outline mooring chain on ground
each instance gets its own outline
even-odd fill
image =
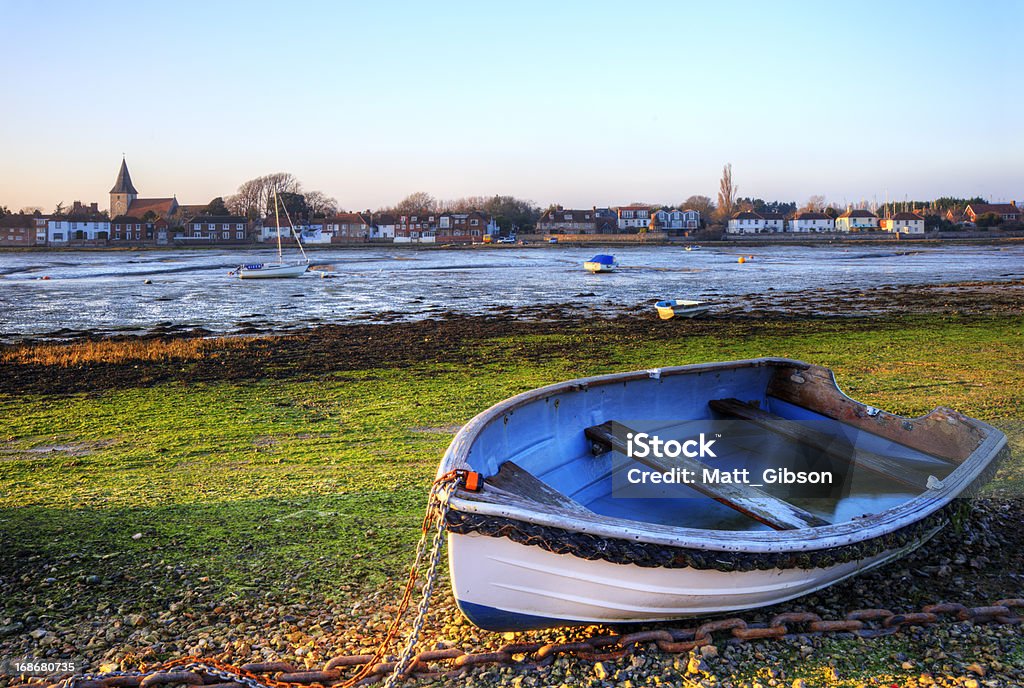
[[[930,604],[917,612],[899,613],[877,608],[853,610],[840,619],[825,619],[812,612],[787,612],[776,615],[767,623],[753,623],[737,617],[709,621],[697,627],[653,629],[624,634],[597,634],[585,640],[561,643],[528,642],[507,644],[494,651],[473,653],[456,648],[423,651],[413,656],[415,631],[397,661],[381,661],[381,655],[340,655],[329,660],[321,670],[299,670],[287,662],[250,663],[238,667],[215,660],[188,657],[134,671],[52,677],[51,682],[41,681],[21,685],[25,688],[142,688],[173,684],[186,684],[215,688],[237,688],[238,683],[249,688],[297,688],[309,686],[330,686],[367,685],[384,679],[388,687],[408,678],[454,678],[477,666],[497,664],[524,670],[546,667],[560,657],[573,657],[587,661],[616,661],[650,645],[667,654],[686,653],[706,645],[742,643],[761,640],[781,640],[824,635],[870,638],[892,635],[905,627],[931,625],[944,622],[1017,625],[1024,621],[1017,611],[1024,609],[1024,598],[1002,599],[989,606],[971,607],[955,603]],[[349,680],[342,676],[344,668],[361,667]],[[415,629],[421,630],[425,604],[421,603]]]
[[[433,485],[414,561],[396,616],[375,654],[334,656],[319,670],[301,670],[286,662],[263,662],[234,666],[214,659],[189,656],[129,671],[55,676],[22,684],[17,688],[151,688],[162,685],[183,684],[217,688],[299,688],[312,685],[345,688],[385,681],[384,688],[392,688],[408,678],[454,678],[477,666],[502,665],[524,670],[545,667],[560,657],[573,657],[587,661],[615,661],[630,655],[642,647],[652,646],[665,653],[686,653],[706,645],[719,644],[734,644],[762,640],[779,640],[831,634],[873,639],[899,632],[903,627],[931,625],[945,621],[1014,625],[1024,620],[1017,610],[1024,610],[1024,598],[1001,599],[989,606],[971,607],[955,603],[929,604],[917,612],[898,613],[878,608],[853,610],[840,619],[825,619],[813,612],[786,612],[775,615],[768,623],[750,622],[738,617],[713,620],[691,628],[662,628],[623,634],[596,634],[582,641],[559,643],[529,642],[507,644],[494,651],[473,653],[455,647],[414,653],[426,620],[443,548],[450,494],[461,484],[476,477],[459,470],[438,478]],[[422,562],[428,563],[420,602],[410,632],[397,659],[386,661],[388,650],[411,603]],[[347,678],[342,675],[348,668],[359,669]]]

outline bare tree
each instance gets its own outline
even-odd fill
[[[802,210],[816,212],[822,212],[826,206],[826,198],[822,195],[813,195],[809,197]]]
[[[718,195],[717,212],[720,219],[727,219],[733,214],[736,195],[738,188],[734,186],[732,178],[732,168],[731,163],[727,163],[723,168],[722,176],[720,182],[720,187]]]
[[[28,206],[21,208],[20,213],[24,214],[33,215],[38,215],[43,212],[43,208],[40,206]]]
[[[275,194],[288,193],[301,194],[301,183],[290,173],[279,172],[262,176],[242,183],[238,188],[237,193],[227,198],[225,202],[230,210],[234,213],[252,218],[263,216],[269,213],[272,209]]]
[[[700,214],[702,221],[710,219],[715,210],[715,205],[710,197],[702,195],[692,195],[685,200],[679,207],[683,210],[697,210]]]
[[[420,211],[436,211],[438,208],[438,203],[436,199],[428,193],[420,191],[412,193],[396,205],[395,210],[400,213],[408,213]]]
[[[311,191],[304,194],[305,199],[308,211],[312,217],[323,217],[333,215],[338,212],[338,201],[320,191]]]

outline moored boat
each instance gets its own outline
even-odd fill
[[[276,264],[253,263],[240,265],[237,271],[239,279],[261,279],[298,277],[304,274],[308,269],[308,265],[302,264]]]
[[[304,262],[285,263],[283,257],[282,240],[279,216],[278,196],[275,192],[274,199],[275,219],[277,234],[277,244],[278,260],[277,264],[255,263],[246,263],[239,266],[230,274],[236,275],[241,279],[258,279],[291,278],[300,277],[308,271],[309,261],[302,245],[301,239],[294,226],[286,207],[284,209],[290,230],[301,252]]]
[[[656,621],[755,608],[808,594],[908,553],[924,543],[948,523],[957,501],[982,485],[1008,451],[1006,437],[994,427],[941,407],[920,418],[902,418],[854,401],[840,391],[829,369],[787,359],[768,358],[658,369],[573,380],[527,392],[500,403],[472,419],[455,437],[439,467],[439,476],[454,470],[473,471],[484,478],[477,492],[459,488],[448,499],[447,527],[452,588],[460,609],[475,625],[502,631],[580,624]],[[704,423],[734,423],[699,438],[703,458],[639,456],[634,445],[642,433],[675,438],[682,447]],[[757,481],[646,484],[634,495],[630,476],[707,469],[727,473],[748,470]],[[770,477],[816,473],[841,476],[837,484],[799,485]]]
[[[584,261],[584,268],[591,273],[603,273],[612,272],[618,268],[618,264],[612,255],[602,254],[597,254],[588,261]]]
[[[661,319],[666,320],[676,316],[687,318],[693,318],[706,313],[710,310],[710,305],[705,302],[689,300],[674,299],[676,300],[670,300],[660,301],[656,303],[655,307]]]

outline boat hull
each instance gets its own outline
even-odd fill
[[[666,320],[676,317],[689,318],[693,318],[707,313],[710,309],[708,305],[700,302],[675,300],[671,301],[657,302],[656,309],[661,319]]]
[[[607,273],[614,272],[618,265],[590,261],[586,261],[583,266],[587,271],[595,274],[600,273]]]
[[[595,623],[626,623],[684,618],[771,605],[804,595],[899,557],[924,543],[946,524],[959,503],[987,481],[1010,451],[1005,435],[992,426],[941,407],[919,418],[904,418],[855,402],[840,391],[830,370],[798,361],[771,358],[646,370],[567,381],[521,394],[480,413],[455,436],[438,470],[439,477],[457,469],[477,472],[484,478],[476,492],[459,489],[447,499],[452,590],[468,619],[487,629],[506,630]],[[613,476],[633,464],[616,464],[591,432],[613,421],[648,419],[671,426],[679,419],[710,419],[723,412],[725,399],[774,419],[776,433],[803,423],[853,437],[858,452],[856,466],[892,475],[878,484],[878,473],[864,483],[881,487],[851,491],[820,503],[797,524],[749,519],[705,494],[635,498],[614,494]],[[786,515],[784,500],[757,493],[770,518]],[[747,450],[753,467],[761,450],[759,443]]]
[[[308,269],[308,265],[284,265],[282,266],[268,266],[252,269],[244,267],[238,270],[238,275],[240,279],[263,279],[292,278],[299,277],[306,273]]]
[[[520,544],[506,538],[477,534],[448,534],[449,560],[455,598],[463,614],[474,624],[487,630],[503,632],[573,625],[634,623],[662,621],[751,609],[776,604],[811,593],[900,557],[920,546],[937,532],[937,527],[902,546],[886,550],[863,559],[809,569],[795,568],[722,572],[714,569],[641,567],[637,565],[585,560],[570,554],[557,554],[536,546]]]

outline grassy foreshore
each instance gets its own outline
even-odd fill
[[[661,323],[647,315],[606,321],[454,318],[438,322],[322,328],[301,335],[252,339],[143,339],[25,345],[0,350],[0,649],[7,656],[76,654],[94,663],[217,652],[237,661],[278,655],[315,667],[334,654],[367,646],[389,613],[415,544],[425,496],[439,458],[456,429],[477,412],[510,395],[558,380],[605,372],[768,355],[794,357],[829,366],[852,397],[901,414],[919,415],[940,403],[995,424],[1009,434],[1016,456],[987,491],[996,506],[976,517],[977,534],[947,536],[927,552],[790,607],[842,609],[882,605],[909,609],[944,597],[975,604],[1022,594],[1021,534],[1007,524],[1024,490],[1024,300],[1016,290],[990,315],[980,295],[969,311],[950,315],[899,313],[864,319],[851,312],[832,318],[720,319]],[[812,685],[853,686],[880,678],[903,685],[927,671],[941,684],[961,685],[971,677],[1005,686],[1024,679],[1024,650],[1019,630],[946,628],[864,643],[851,639],[808,642],[811,650],[766,645],[705,658],[708,671],[689,678],[712,685],[788,685],[799,676]],[[502,641],[463,624],[446,597],[426,639],[473,646]],[[526,685],[601,684],[591,665],[576,661],[518,680]],[[682,684],[669,656],[612,668],[641,686],[656,674],[668,685]],[[466,681],[513,683],[515,672],[478,671]],[[967,671],[972,662],[986,670],[983,678]]]

